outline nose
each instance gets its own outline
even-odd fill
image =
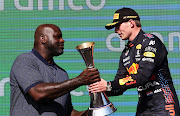
[[[60,40],[61,43],[64,43],[65,41],[62,37]]]
[[[119,29],[118,27],[115,27],[115,33],[118,33]]]

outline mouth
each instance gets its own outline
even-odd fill
[[[119,36],[122,37],[122,33],[120,33]]]
[[[62,49],[64,49],[64,45],[62,45],[58,46]]]
[[[64,49],[64,46],[60,46],[61,49]]]

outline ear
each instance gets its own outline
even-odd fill
[[[41,35],[40,38],[40,42],[43,44],[45,44],[47,40],[47,37],[45,35]]]
[[[131,19],[129,20],[131,28],[133,28],[135,26],[135,22]]]

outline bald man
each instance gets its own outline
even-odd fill
[[[81,111],[81,112],[74,110],[71,101],[70,91],[71,91],[83,85],[88,85],[98,81],[100,81],[99,75],[99,71],[95,68],[91,69],[85,69],[80,75],[73,79],[69,79],[67,72],[60,67],[54,62],[53,57],[58,56],[63,54],[64,45],[64,41],[62,38],[62,33],[59,27],[55,25],[51,24],[44,24],[37,27],[34,37],[35,38],[34,47],[31,52],[27,53],[20,54],[16,59],[13,64],[10,74],[11,97],[10,104],[10,116],[79,116],[86,115],[88,111]]]

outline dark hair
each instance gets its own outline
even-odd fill
[[[141,27],[141,22],[138,20],[134,20],[135,23],[137,27]]]

